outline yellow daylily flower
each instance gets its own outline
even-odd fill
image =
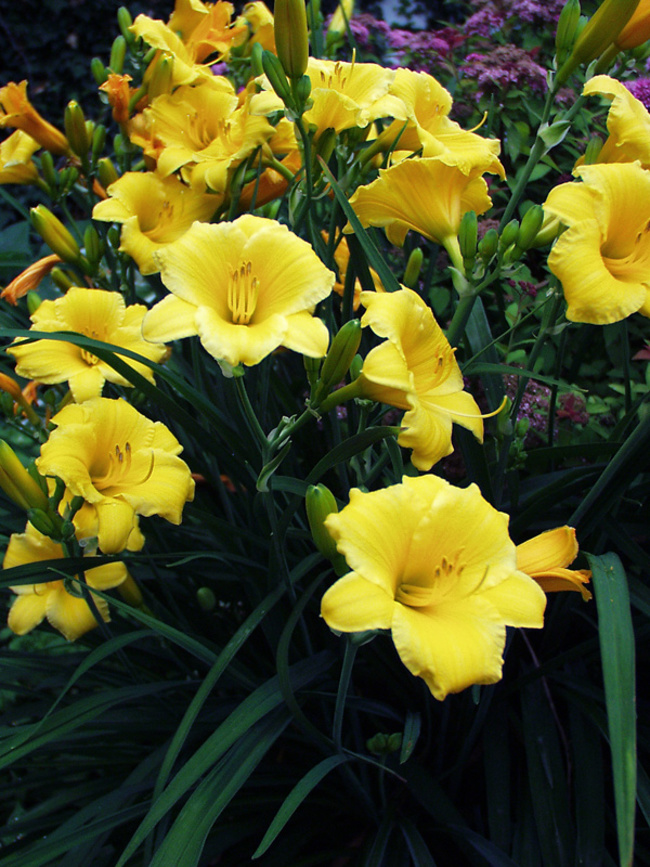
[[[166,348],[146,342],[141,335],[141,326],[146,306],[138,304],[126,306],[121,295],[116,292],[72,286],[64,296],[55,300],[44,300],[31,316],[32,330],[46,332],[71,331],[130,350],[154,361],[161,362],[166,355]],[[20,376],[47,384],[53,384],[68,381],[74,400],[78,403],[101,395],[105,381],[125,386],[132,385],[110,366],[91,353],[71,343],[57,340],[37,340],[30,344],[14,345],[19,339],[5,350],[16,358],[16,372]],[[153,384],[154,380],[152,369],[141,363],[128,358],[129,364]]]
[[[32,158],[33,154],[40,148],[40,144],[26,133],[21,130],[17,130],[6,139],[0,143],[0,184],[14,183],[19,184],[32,184],[38,182],[39,177],[38,172]]]
[[[351,63],[323,60],[310,57],[306,73],[310,79],[313,105],[303,116],[305,123],[317,127],[316,137],[326,129],[331,128],[338,132],[356,127],[365,127],[379,118],[390,117],[406,119],[406,108],[401,100],[389,92],[396,72],[373,63]],[[269,81],[262,76],[261,83],[265,90],[251,99],[251,113],[268,114],[283,109],[284,105],[272,90]]]
[[[508,535],[508,517],[485,502],[476,484],[460,490],[434,475],[403,478],[402,483],[367,494],[353,488],[349,503],[339,514],[330,514],[324,522],[351,569],[324,594],[320,613],[332,630],[349,633],[389,628],[399,657],[411,673],[422,678],[438,701],[471,685],[496,683],[501,678],[506,626],[541,628],[546,600],[542,589],[517,567],[515,547]]]
[[[234,221],[207,225],[196,223],[179,241],[156,254],[160,267],[162,281],[173,294],[156,304],[144,318],[143,335],[148,341],[163,342],[196,334],[212,357],[233,367],[239,364],[255,365],[281,345],[314,358],[325,356],[329,337],[325,323],[312,315],[315,305],[330,294],[335,275],[325,267],[309,245],[276,221],[246,214]]]
[[[26,91],[28,81],[24,80],[20,83],[10,82],[0,89],[0,128],[15,128],[26,133],[38,142],[40,146],[55,154],[65,154],[69,152],[69,146],[66,137],[57,129],[40,115],[29,101]]]
[[[250,34],[247,43],[247,53],[254,44],[259,42],[263,49],[276,53],[274,30],[274,15],[262,0],[254,0],[244,6],[241,14],[235,21],[236,26],[247,25]]]
[[[601,149],[597,159],[597,163],[625,163],[639,161],[644,169],[650,168],[650,114],[642,103],[620,82],[606,75],[599,75],[586,82],[582,95],[600,95],[612,101],[607,118],[608,137]],[[580,165],[583,161],[582,157],[576,164]]]
[[[172,95],[164,94],[154,100],[151,106],[144,111],[145,121],[156,132],[153,144],[133,134],[132,140],[142,146],[146,153],[157,160],[157,172],[165,177],[183,166],[194,166],[190,174],[192,186],[224,193],[228,187],[229,172],[247,158],[263,143],[274,135],[274,127],[263,117],[250,116],[246,105],[238,106],[238,96],[208,87],[179,87]]]
[[[448,115],[452,106],[452,96],[429,74],[402,68],[396,70],[395,77],[389,91],[402,100],[408,111],[408,124],[405,129],[403,121],[396,120],[381,133],[381,140],[386,142],[387,148],[399,137],[393,157],[397,159],[421,150],[423,157],[444,157],[447,164],[456,164],[463,173],[470,174],[476,165],[486,165],[485,170],[505,178],[505,171],[498,157],[501,143],[495,139],[486,139],[473,132],[462,130],[459,124],[449,119]]]
[[[125,549],[133,532],[137,529],[137,515],[146,516],[159,515],[174,524],[181,523],[183,505],[194,497],[194,483],[189,468],[178,456],[183,447],[162,422],[152,422],[125,401],[96,398],[85,403],[68,405],[53,417],[52,422],[57,426],[41,449],[41,453],[36,462],[41,475],[57,477],[64,482],[70,495],[83,497],[94,520],[94,532],[90,532],[91,519],[86,515],[84,521],[87,533],[97,537],[99,549],[106,554],[117,553]]]
[[[83,597],[79,579],[71,578],[69,586],[72,592],[68,592],[64,580],[54,580],[32,585],[19,585],[11,588],[17,596],[8,614],[8,626],[16,634],[23,635],[31,631],[45,619],[69,641],[73,641],[98,625],[94,615],[87,602]],[[28,522],[25,533],[11,535],[3,563],[4,569],[41,561],[62,558],[64,554],[61,546],[39,532]],[[129,574],[123,562],[117,562],[87,569],[84,573],[85,582],[89,587],[103,591],[119,586],[129,579]],[[110,620],[108,605],[104,599],[92,593],[93,602],[105,622]]]
[[[575,170],[583,183],[566,183],[552,189],[544,205],[544,210],[556,215],[568,228],[560,235],[548,258],[549,269],[561,280],[568,306],[566,317],[572,321],[605,324],[619,321],[636,312],[650,318],[650,173],[642,169],[638,163],[618,163],[583,166]]]
[[[567,526],[563,526],[542,533],[516,546],[517,568],[535,580],[545,592],[574,591],[580,592],[585,601],[589,601],[593,596],[584,585],[589,582],[591,575],[590,570],[572,570],[567,568],[577,557],[579,549],[574,528]]]
[[[94,220],[122,223],[120,250],[130,255],[136,262],[143,275],[155,274],[159,269],[154,257],[154,252],[179,239],[196,220],[205,221],[210,219],[222,202],[222,198],[211,194],[200,193],[185,185],[175,176],[163,178],[153,172],[128,172],[108,187],[108,198],[96,204],[92,215]]]
[[[383,227],[390,242],[402,247],[407,232],[411,229],[444,246],[455,263],[459,258],[457,235],[464,212],[471,211],[481,214],[488,210],[492,203],[487,191],[487,184],[480,175],[490,170],[491,163],[476,163],[469,173],[462,171],[452,158],[442,156],[433,158],[420,158],[406,160],[379,172],[379,177],[368,185],[358,187],[350,201],[363,226]],[[348,223],[344,231],[353,231]]]
[[[456,423],[470,430],[479,441],[483,441],[483,423],[480,409],[471,395],[463,391],[463,378],[452,348],[434,318],[431,310],[414,291],[405,288],[391,293],[361,292],[360,299],[366,310],[361,320],[362,326],[368,326],[386,341],[370,351],[364,360],[361,374],[353,385],[365,397],[406,410],[398,440],[399,445],[413,450],[411,460],[420,471],[427,471],[443,457],[452,452],[452,423]]]

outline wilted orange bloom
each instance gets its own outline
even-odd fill
[[[107,94],[108,101],[112,108],[112,115],[114,120],[119,124],[123,124],[129,121],[129,103],[132,96],[136,91],[130,87],[129,83],[132,79],[131,75],[110,73],[107,80],[98,88]]]
[[[10,82],[0,89],[0,128],[16,128],[24,131],[40,144],[45,149],[55,154],[65,154],[69,152],[69,146],[66,137],[57,129],[40,115],[29,101],[26,94],[27,80],[18,83]]]
[[[11,304],[15,306],[17,303],[17,299],[23,297],[28,292],[37,288],[43,278],[58,264],[62,262],[58,255],[52,254],[39,260],[31,265],[9,283],[0,293],[0,297],[6,300]]]

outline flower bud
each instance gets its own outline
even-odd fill
[[[460,250],[466,272],[471,270],[474,261],[477,253],[478,231],[478,225],[477,216],[474,211],[468,211],[462,217],[459,229],[458,236]]]
[[[255,42],[252,47],[250,57],[251,73],[254,78],[260,76],[265,73],[262,64],[262,58],[263,48],[260,42]]]
[[[136,38],[130,29],[133,23],[133,20],[130,12],[127,7],[121,6],[117,12],[117,21],[122,36],[128,44],[132,45]]]
[[[97,164],[97,175],[102,186],[106,189],[113,183],[118,180],[119,176],[115,167],[111,160],[107,157],[99,160]]]
[[[628,50],[633,49],[641,45],[650,38],[650,0],[640,0],[639,4],[633,14],[616,39],[616,45],[619,50]]]
[[[91,72],[98,86],[102,84],[107,80],[109,72],[104,65],[100,58],[94,57],[91,62]]]
[[[342,555],[337,551],[336,545],[325,525],[325,520],[329,514],[338,513],[338,506],[332,492],[322,483],[315,486],[311,485],[307,488],[306,499],[306,511],[311,533],[317,548],[327,559],[331,560],[338,574],[343,574],[349,570]]]
[[[578,25],[580,18],[581,10],[579,0],[567,0],[560,14],[558,21],[555,40],[556,56],[556,64],[558,67],[567,59],[574,45],[578,32]]]
[[[30,524],[43,535],[51,537],[57,536],[57,530],[50,514],[43,510],[38,508],[29,508],[27,512],[28,519]]]
[[[506,225],[501,233],[499,240],[499,248],[500,252],[503,252],[509,248],[516,241],[519,231],[519,224],[517,220],[513,219]]]
[[[50,276],[53,282],[61,292],[65,293],[74,284],[66,272],[59,268],[53,268]]]
[[[639,0],[604,0],[579,35],[568,58],[561,67],[556,77],[556,84],[562,84],[579,65],[586,64],[598,57],[614,43],[632,16],[639,4]]]
[[[307,68],[309,53],[309,45],[306,12],[304,0],[276,0],[274,7],[274,32],[277,55],[286,74],[290,78],[296,80],[303,76]]]
[[[402,283],[409,288],[413,289],[417,284],[423,262],[423,253],[421,248],[414,248],[411,252],[405,268]]]
[[[103,244],[94,226],[88,225],[84,232],[84,244],[85,254],[92,266],[96,266],[99,262],[103,253]]]
[[[82,159],[86,159],[90,146],[90,140],[83,111],[76,101],[72,100],[66,106],[64,117],[64,125],[65,131],[71,150]]]
[[[583,165],[591,165],[597,163],[601,151],[603,146],[603,141],[599,136],[593,135],[590,139],[585,150],[583,161]]]
[[[41,204],[31,209],[30,214],[32,225],[48,246],[64,261],[78,263],[80,259],[80,248],[68,229],[43,205]]]
[[[26,509],[33,508],[48,510],[49,506],[48,498],[37,483],[29,474],[13,450],[4,440],[0,439],[0,475],[19,495],[18,499],[12,497],[17,504]],[[4,490],[8,493],[7,487],[0,482]]]
[[[202,610],[208,613],[215,609],[217,602],[214,592],[209,587],[200,587],[196,593],[197,600]]]
[[[36,291],[30,290],[27,294],[26,299],[28,312],[31,317],[40,306],[42,302],[40,295]]]
[[[271,52],[264,50],[262,56],[262,65],[265,73],[273,89],[280,99],[289,107],[293,106],[293,98],[290,86],[283,67],[278,58]]]
[[[527,210],[522,219],[515,243],[522,252],[530,248],[543,224],[544,218],[544,212],[541,205],[535,204]]]
[[[361,324],[359,319],[352,319],[345,323],[334,337],[321,369],[320,380],[316,395],[316,400],[325,397],[335,385],[342,381],[347,373],[360,345],[361,339]]]
[[[123,70],[127,44],[124,36],[120,35],[115,38],[112,45],[109,63],[109,67],[114,74],[121,74]]]
[[[492,228],[487,231],[484,236],[478,244],[478,251],[480,258],[486,263],[493,257],[497,250],[499,238],[498,232]]]
[[[58,192],[59,177],[54,165],[53,157],[49,151],[43,151],[40,158],[41,164],[41,172],[53,198],[55,198]]]
[[[294,94],[297,102],[300,107],[304,107],[305,109],[311,93],[311,81],[308,75],[303,75],[294,85]]]
[[[400,750],[402,743],[402,734],[398,732],[390,734],[378,733],[366,741],[366,746],[369,752],[378,756],[385,756]]]
[[[322,361],[322,358],[314,358],[306,356],[303,356],[303,361],[309,384],[311,389],[313,390],[318,382],[320,369]]]
[[[104,125],[98,124],[94,129],[92,133],[92,153],[93,161],[97,161],[104,148],[106,140],[106,129]]]

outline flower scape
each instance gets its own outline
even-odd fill
[[[439,4],[426,29],[383,21],[345,0],[326,18],[317,0],[275,0],[275,4],[170,0],[166,21],[120,8],[111,57],[91,62],[98,95],[94,109],[71,100],[58,124],[25,79],[0,85],[0,192],[12,215],[0,225],[0,474],[6,626],[2,632],[2,766],[8,769],[0,865],[132,867],[447,865],[569,867],[575,864],[648,864],[647,732],[636,724],[649,699],[635,683],[635,653],[648,650],[650,207],[650,116],[642,97],[650,55],[650,6],[643,0],[609,0],[542,3],[481,0]]]

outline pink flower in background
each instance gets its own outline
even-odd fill
[[[650,111],[650,78],[646,77],[642,77],[632,81],[623,82],[632,95],[637,99]]]

